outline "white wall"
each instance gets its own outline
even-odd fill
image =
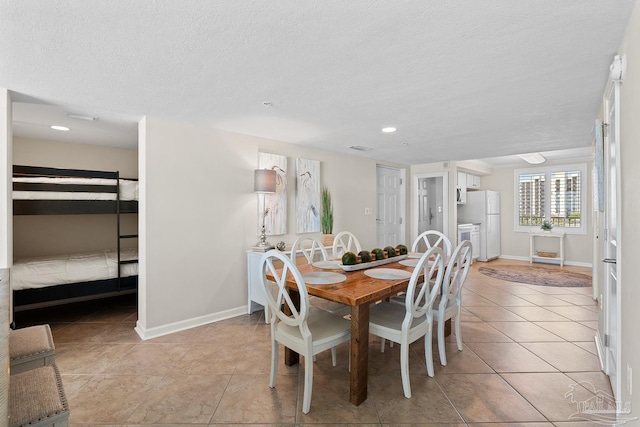
[[[514,231],[515,218],[514,203],[518,202],[514,198],[515,183],[514,168],[510,167],[495,168],[492,174],[482,177],[482,188],[500,191],[501,207],[501,256],[521,258],[529,256],[529,237],[527,233]],[[566,234],[565,239],[565,258],[567,262],[586,266],[591,265],[593,249],[592,245],[593,233],[591,222],[592,218],[592,190],[591,173],[592,163],[583,161],[575,164],[582,164],[587,163],[587,172],[585,178],[587,182],[587,193],[583,196],[587,197],[587,210],[583,213],[583,217],[588,223],[586,228],[587,234]],[[540,250],[558,251],[558,242],[551,238],[548,243],[539,239],[536,242],[536,248]],[[574,164],[569,161],[562,164]]]
[[[11,128],[12,116],[11,98],[8,90],[4,88],[0,88],[0,236],[6,236],[6,238],[0,238],[0,268],[6,268],[11,267],[13,258],[12,239],[12,219],[13,207],[11,195],[12,187],[12,132]]]
[[[13,217],[13,249],[15,257],[50,255],[82,252],[95,250],[114,249],[117,244],[117,228],[115,215],[21,215]],[[113,171],[120,171],[122,178],[138,178],[138,159],[137,150],[105,147],[95,145],[66,143],[50,140],[31,139],[15,137],[13,143],[13,164],[21,165]],[[134,234],[137,229],[137,214],[122,214],[122,231],[126,234]],[[135,239],[121,240],[123,247],[136,246]]]
[[[11,99],[8,90],[0,87],[0,236],[7,236],[0,239],[0,313],[1,317],[0,322],[0,420],[2,425],[8,425],[9,408],[8,404],[9,400],[8,392],[9,388],[9,365],[10,361],[8,343],[9,323],[12,319],[11,298],[8,270],[3,270],[12,266],[12,248],[11,244],[12,228],[11,178],[12,174],[11,157],[12,146],[11,127]]]
[[[631,402],[632,416],[640,417],[640,360],[640,339],[638,339],[638,326],[640,322],[640,285],[639,281],[640,275],[640,225],[638,219],[640,211],[640,168],[638,164],[640,157],[640,82],[640,3],[636,3],[620,52],[627,57],[627,69],[626,78],[621,86],[620,162],[621,184],[621,221],[620,230],[622,230],[622,271],[619,279],[622,302],[622,325],[621,338],[622,352],[621,357],[622,363],[619,370],[622,380],[622,395],[617,399],[623,402]],[[629,378],[627,374],[627,366],[631,367],[635,378],[633,382],[634,394],[630,394],[627,385]]]
[[[140,244],[142,256],[140,267],[141,306],[138,332],[144,336],[151,336],[232,315],[245,311],[247,297],[246,250],[255,244],[258,238],[257,195],[253,193],[253,170],[257,168],[258,151],[286,155],[288,159],[288,235],[268,237],[272,244],[281,239],[290,245],[295,238],[295,161],[297,157],[321,161],[321,184],[331,189],[334,203],[334,233],[348,229],[356,234],[364,247],[374,247],[376,240],[375,215],[364,215],[364,207],[376,207],[376,165],[375,161],[260,138],[203,128],[147,117],[140,124]]]

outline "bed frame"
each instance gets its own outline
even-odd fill
[[[13,165],[13,177],[82,178],[94,178],[113,179],[117,183],[112,185],[31,183],[13,182],[13,191],[75,192],[115,193],[116,200],[13,200],[13,215],[36,215],[117,214],[117,243],[118,265],[137,263],[137,260],[121,260],[121,239],[138,238],[137,234],[121,234],[120,214],[138,213],[138,200],[120,200],[120,179],[119,172],[67,169]],[[117,278],[52,286],[43,288],[17,290],[13,292],[14,312],[28,309],[92,299],[108,297],[137,291],[138,276],[122,277],[119,267]]]

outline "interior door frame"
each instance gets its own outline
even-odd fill
[[[419,181],[424,178],[442,178],[443,204],[443,228],[445,236],[449,234],[449,174],[447,170],[442,172],[423,173],[414,175],[411,195],[413,203],[412,222],[411,226],[412,234],[412,238],[411,240],[418,236],[419,224],[419,196],[418,192],[419,188]],[[457,239],[457,235],[452,237],[456,237],[453,241]],[[449,235],[450,241],[452,236]]]

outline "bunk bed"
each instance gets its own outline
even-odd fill
[[[121,215],[138,212],[138,182],[134,179],[121,179],[118,172],[51,168],[13,165],[13,215],[66,215],[113,214],[117,216],[116,228],[117,248],[93,253],[82,253],[45,257],[31,257],[15,258],[12,270],[13,305],[15,311],[136,292],[137,288],[137,249],[122,248],[121,240],[137,238],[137,234],[121,234]]]

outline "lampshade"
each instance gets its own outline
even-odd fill
[[[276,193],[276,170],[271,170],[261,169],[254,171],[254,192],[259,193]]]

